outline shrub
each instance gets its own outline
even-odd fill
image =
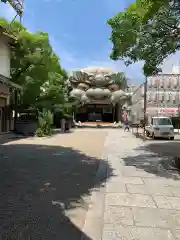
[[[38,127],[36,131],[36,136],[41,137],[51,135],[52,133],[53,116],[53,115],[49,110],[43,109],[43,113],[39,112],[38,121]]]

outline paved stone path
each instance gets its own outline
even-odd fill
[[[173,173],[162,172],[157,168],[160,161],[167,155],[171,155],[171,148],[173,153],[178,152],[180,142],[173,142],[165,141],[161,142],[151,141],[145,143],[120,129],[77,129],[74,133],[60,134],[47,138],[13,139],[7,143],[3,140],[4,145],[0,147],[0,240],[11,239],[25,240],[30,239],[57,240],[61,239],[66,240],[164,240],[180,240],[180,182]]]
[[[162,158],[151,152],[147,151],[149,142],[144,144],[141,140],[131,136],[133,134],[119,130],[110,130],[106,139],[103,155],[105,159],[113,169],[114,176],[110,177],[108,171],[106,171],[103,160],[98,171],[97,178],[101,176],[106,172],[107,178],[106,184],[103,185],[92,194],[90,210],[89,209],[83,231],[93,240],[176,240],[180,240],[180,180],[174,180],[172,175],[161,174],[157,169],[157,164]]]

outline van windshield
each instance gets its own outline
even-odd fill
[[[155,118],[154,121],[154,125],[172,125],[172,123],[170,119],[168,118]]]

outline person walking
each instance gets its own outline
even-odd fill
[[[129,130],[127,131],[131,130],[129,128],[129,123],[127,118],[124,122],[124,131]]]

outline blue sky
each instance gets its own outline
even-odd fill
[[[31,31],[41,30],[49,33],[49,37],[52,45],[56,53],[60,58],[61,65],[67,70],[79,69],[90,66],[102,66],[110,68],[115,71],[124,71],[128,77],[132,79],[132,82],[142,82],[144,78],[141,70],[142,68],[142,63],[137,63],[132,65],[127,68],[122,61],[117,61],[115,62],[109,59],[109,55],[111,51],[111,42],[108,40],[111,32],[110,28],[105,22],[119,11],[123,11],[132,0],[25,0],[25,11],[23,19],[24,25]],[[6,4],[0,4],[0,16],[4,16],[9,20],[11,20],[15,14],[12,8]],[[168,58],[163,67],[164,72],[170,72],[173,64],[178,64],[180,53]]]

